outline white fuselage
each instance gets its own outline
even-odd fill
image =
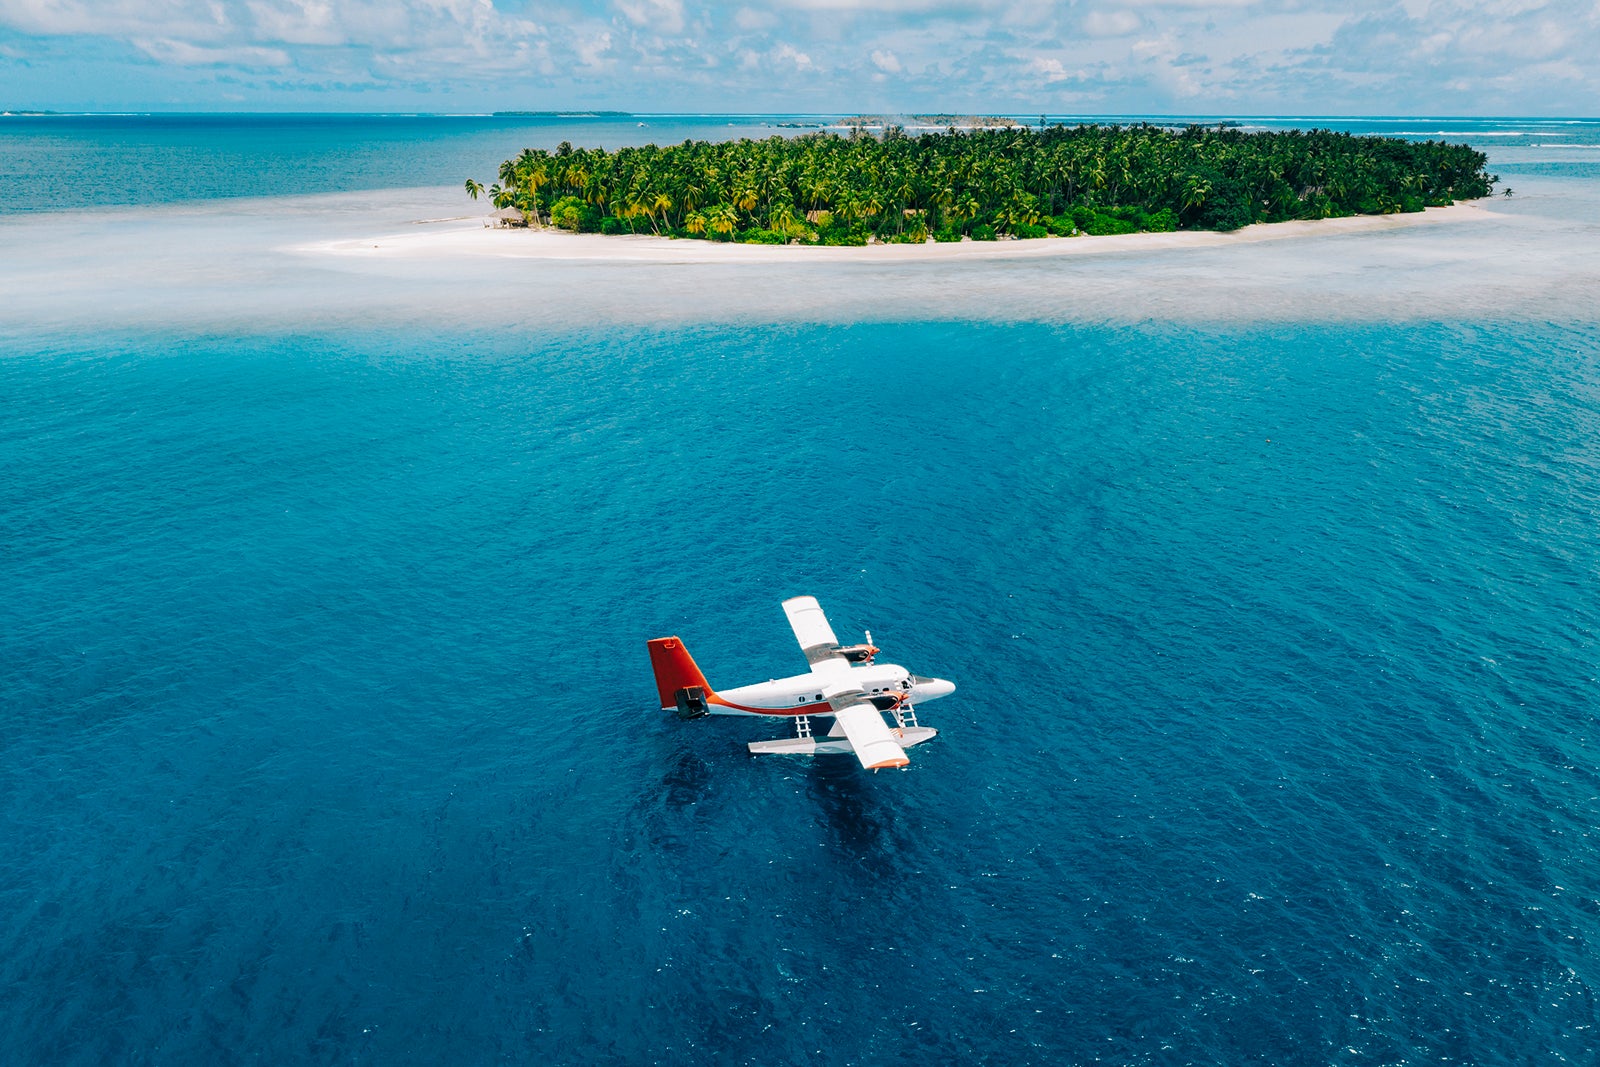
[[[830,715],[834,712],[824,693],[824,681],[816,675],[809,673],[716,692],[707,699],[707,709],[711,714],[769,716]],[[947,695],[955,691],[954,683],[940,679],[915,676],[901,666],[890,664],[855,665],[849,669],[849,680],[865,694],[866,698],[903,698],[902,705],[909,706]]]

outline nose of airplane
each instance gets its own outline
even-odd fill
[[[952,681],[935,678],[928,678],[923,680],[916,686],[916,695],[918,699],[928,700],[954,693],[956,687]]]

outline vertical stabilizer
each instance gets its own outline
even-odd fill
[[[687,717],[695,717],[706,713],[705,700],[715,693],[680,639],[675,636],[648,641],[648,648],[663,710],[675,710]]]

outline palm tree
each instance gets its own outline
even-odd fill
[[[769,216],[769,227],[776,232],[787,234],[795,219],[795,209],[792,203],[779,202],[772,210]]]
[[[539,187],[548,181],[549,173],[543,153],[537,153],[532,149],[524,149],[523,153],[518,157],[513,168],[513,173],[518,185],[527,192],[527,210],[531,213],[533,224],[538,225],[540,221],[537,196]]]
[[[647,210],[651,219],[652,229],[659,234],[659,230],[656,226],[656,213],[660,212],[664,214],[672,208],[673,202],[670,196],[663,192],[657,191],[646,198]]]
[[[468,177],[465,183],[465,190],[471,199],[476,201],[484,191],[484,187],[478,182]]]
[[[1200,174],[1188,174],[1182,184],[1181,205],[1184,210],[1201,207],[1210,195],[1212,184],[1208,176]]]

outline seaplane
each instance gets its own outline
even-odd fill
[[[808,673],[720,691],[712,688],[677,635],[647,641],[662,708],[688,720],[708,715],[783,717],[795,720],[796,737],[748,743],[751,754],[797,754],[854,753],[864,768],[874,770],[907,766],[906,749],[935,737],[938,730],[918,724],[915,705],[955,692],[954,682],[915,675],[899,665],[875,663],[879,651],[867,630],[864,644],[841,645],[815,597],[801,596],[784,601],[782,607],[810,667]],[[811,718],[830,718],[834,721],[825,736],[814,733]]]

